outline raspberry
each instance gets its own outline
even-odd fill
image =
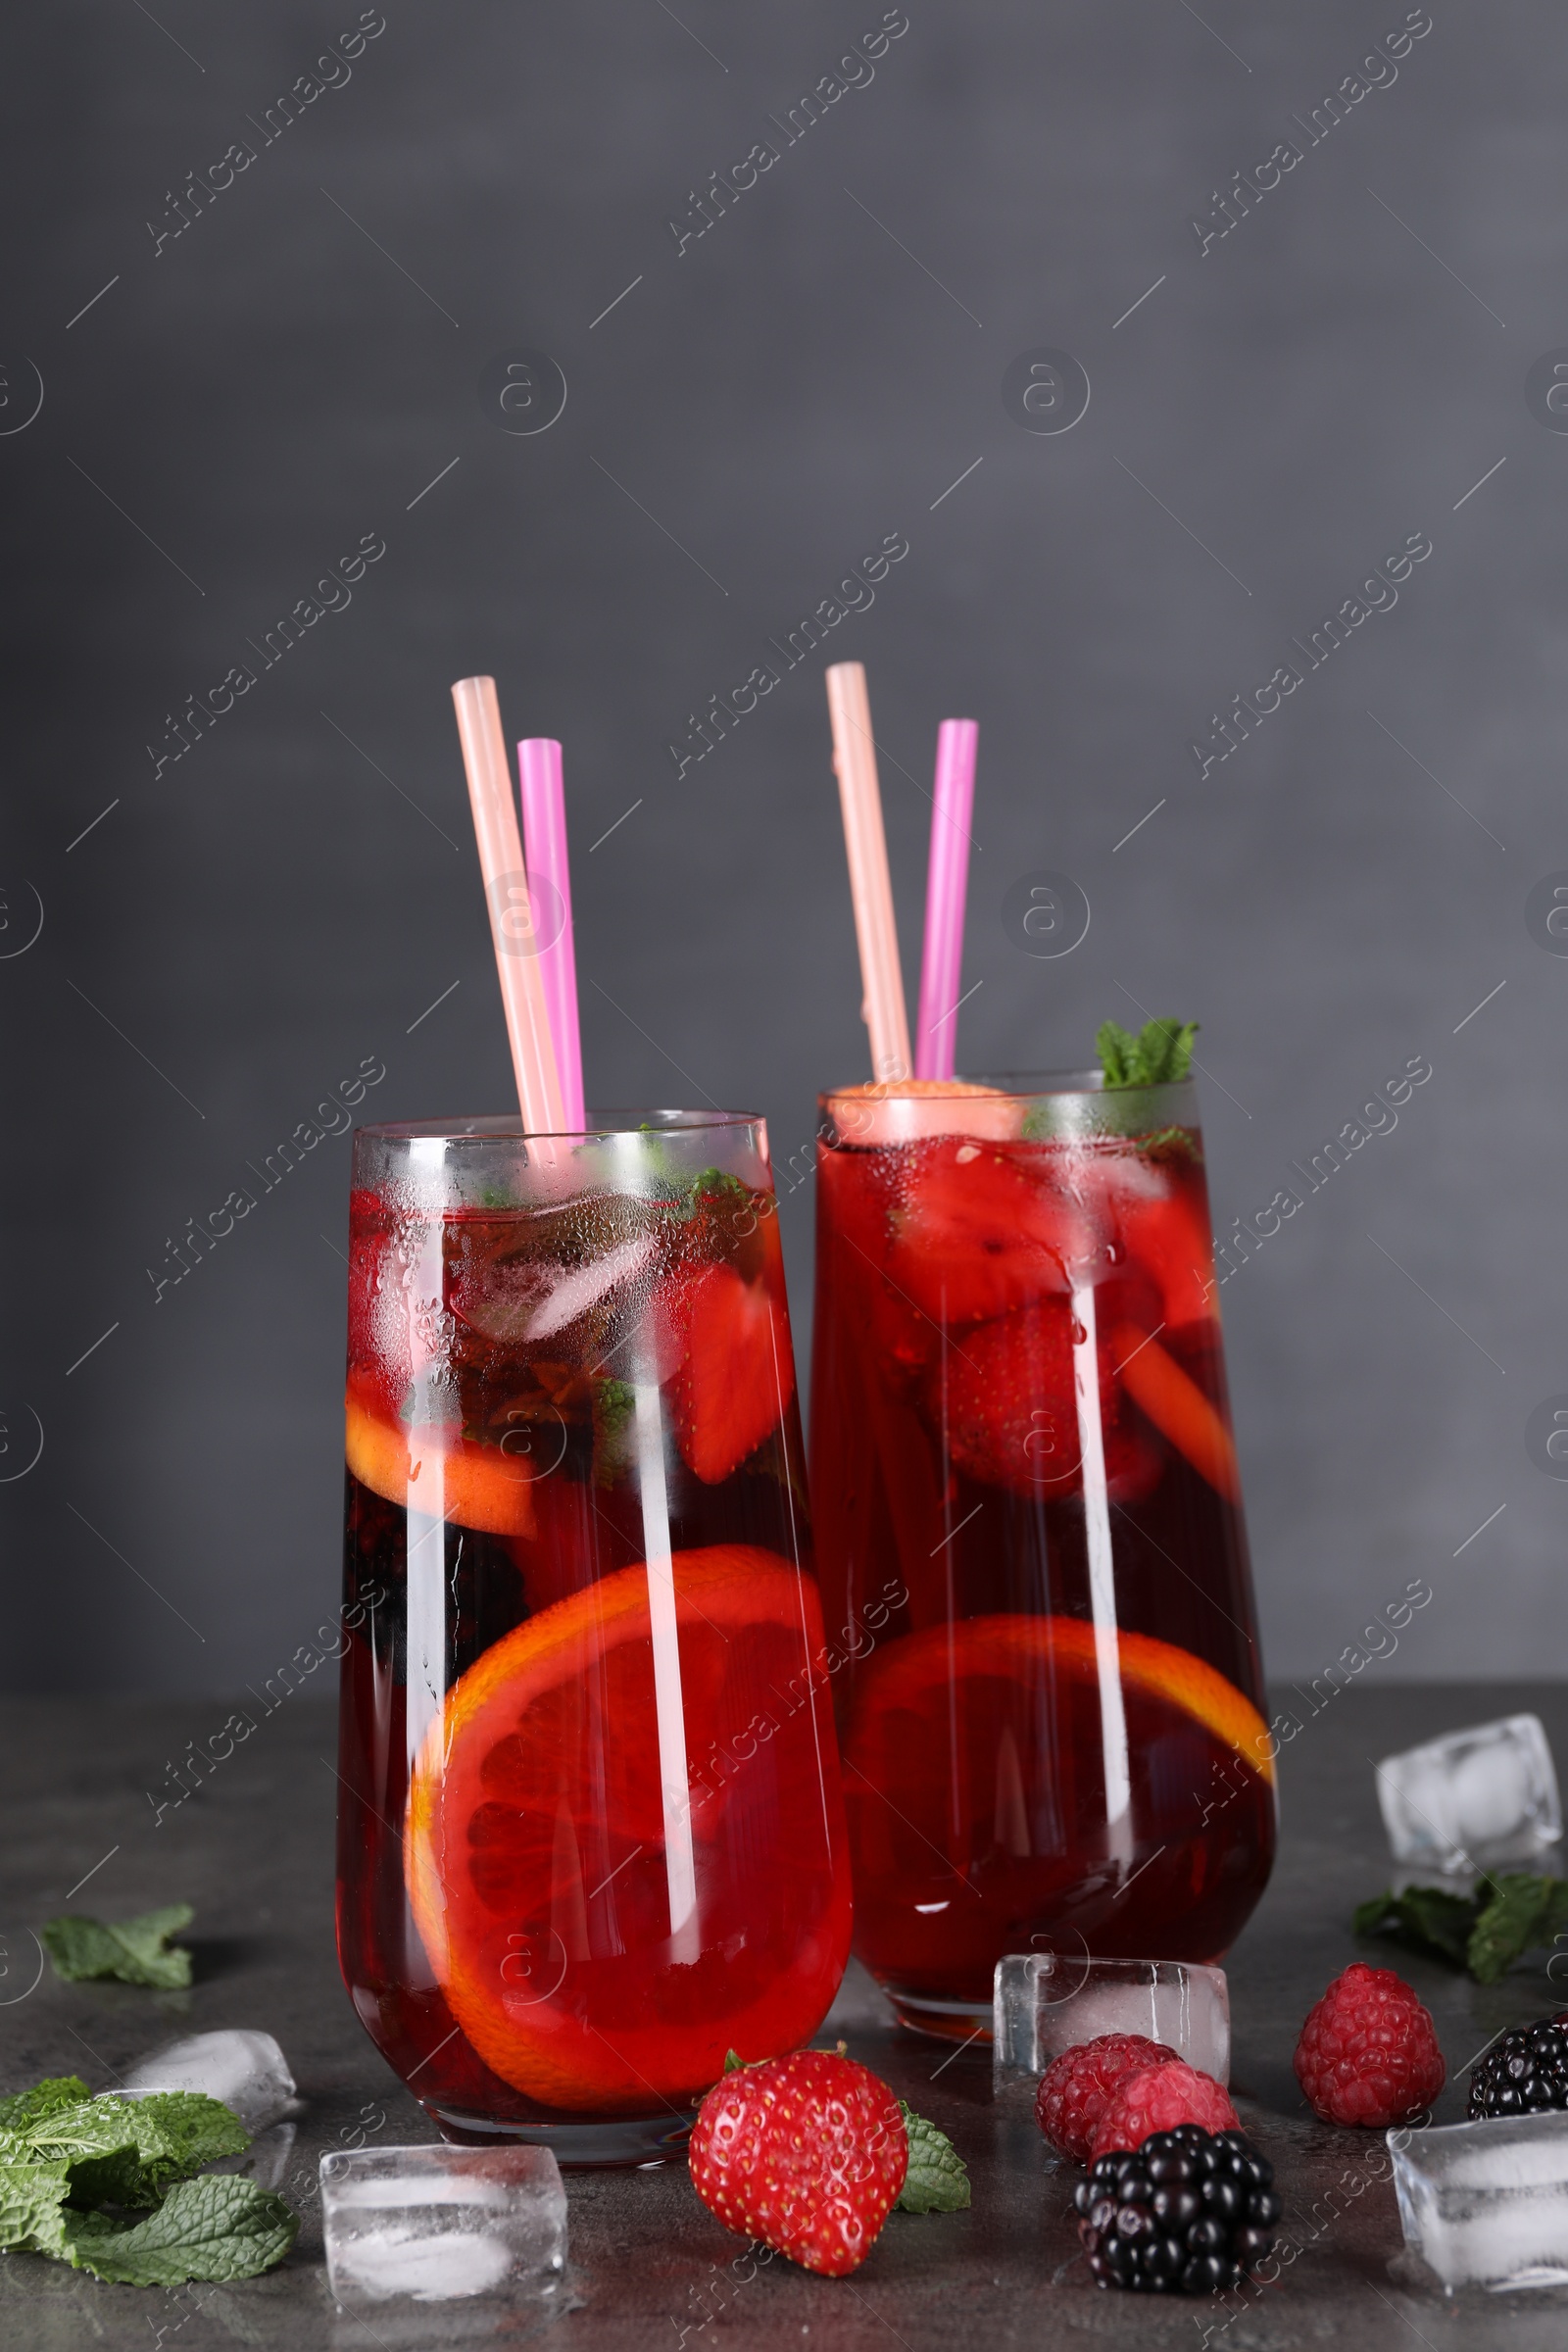
[[[1195,2125],[1210,2134],[1239,2131],[1239,2118],[1224,2088],[1211,2077],[1174,2058],[1163,2064],[1130,2071],[1119,2079],[1096,2128],[1090,2150],[1091,2163],[1110,2151],[1137,2150],[1151,2134],[1169,2132],[1178,2126]]]
[[[1296,2075],[1314,2112],[1326,2122],[1381,2129],[1412,2120],[1430,2106],[1445,2082],[1446,2069],[1432,2017],[1413,1990],[1393,1972],[1355,1962],[1331,1984],[1304,2021],[1294,2061]]]
[[[1176,2053],[1163,2044],[1139,2034],[1107,2034],[1068,2049],[1054,2060],[1041,2078],[1036,2100],[1036,2117],[1043,2134],[1058,2152],[1078,2163],[1086,2163],[1097,2126],[1120,2077],[1132,2069],[1144,2069],[1175,2061]]]

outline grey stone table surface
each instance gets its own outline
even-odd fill
[[[864,2266],[847,2281],[820,2280],[780,2260],[757,2266],[697,2201],[683,2167],[569,2176],[570,2305],[552,2320],[447,2305],[363,2323],[334,2312],[324,2281],[316,2176],[323,2151],[432,2138],[432,2128],[359,2029],[337,1975],[332,1933],[333,1720],[322,1699],[289,1697],[185,1804],[157,1818],[171,1764],[220,1728],[221,1704],[9,1699],[0,1732],[0,2091],[66,2071],[107,2090],[135,2059],[173,2034],[235,2025],[271,2031],[289,2055],[302,2098],[285,2190],[304,2220],[288,2261],[263,2280],[167,2291],[114,2287],[25,2254],[0,2259],[0,2342],[11,2352],[253,2346],[362,2352],[544,2336],[562,2352],[752,2345],[822,2352],[952,2344],[1220,2346],[1227,2352],[1317,2345],[1560,2350],[1568,2340],[1568,2296],[1444,2296],[1407,2277],[1382,2137],[1318,2125],[1304,2110],[1290,2065],[1299,2020],[1331,1977],[1356,1954],[1348,1913],[1390,1877],[1370,1760],[1447,1728],[1530,1706],[1543,1715],[1558,1754],[1568,1754],[1568,1686],[1403,1686],[1343,1689],[1314,1715],[1300,1694],[1281,1693],[1303,1727],[1282,1755],[1283,1843],[1273,1883],[1229,1960],[1234,2027],[1233,2088],[1249,2128],[1277,2165],[1289,2260],[1278,2282],[1234,2304],[1134,2298],[1096,2290],[1078,2256],[1068,2210],[1073,2174],[1054,2168],[1026,2111],[993,2104],[989,2059],[980,2045],[956,2054],[892,2028],[870,1982],[854,1970],[830,2022],[863,2059],[951,2134],[971,2169],[974,2208],[958,2217],[893,2216]],[[193,1989],[182,1994],[55,1983],[30,1935],[85,1878],[72,1905],[113,1918],[180,1898],[195,1904]],[[1464,2066],[1497,2030],[1556,2006],[1541,1955],[1492,1988],[1378,1945],[1362,1954],[1397,1966],[1434,2009],[1450,2074],[1437,2119],[1462,2114]]]

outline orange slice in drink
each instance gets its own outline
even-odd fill
[[[1032,1844],[1030,1789],[1056,1823],[1055,1841],[1103,1823],[1096,1631],[1080,1618],[998,1613],[910,1634],[871,1660],[860,1681],[845,1753],[847,1795],[863,1824],[886,1813],[875,1837],[912,1844],[911,1856],[949,1855],[960,1871],[999,1843],[1021,1860]],[[1135,1793],[1151,1754],[1178,1755],[1189,1740],[1239,1760],[1263,1784],[1274,1785],[1273,1742],[1257,1707],[1226,1678],[1189,1650],[1146,1635],[1122,1630],[1116,1640]]]
[[[815,1586],[776,1554],[754,1545],[724,1544],[673,1555],[672,1581],[689,1812],[668,1821],[662,1781],[670,1759],[670,1656],[657,1657],[648,1569],[631,1565],[550,1606],[490,1647],[451,1690],[421,1744],[411,1777],[405,1828],[405,1876],[412,1911],[433,1972],[469,2043],[502,2080],[554,2108],[605,2111],[680,2098],[717,2078],[728,2046],[785,2049],[812,2033],[831,1997],[849,1938],[840,1821],[825,1824],[818,1748],[832,1731],[810,1669],[824,1643]]]
[[[530,1537],[535,1531],[534,1484],[540,1473],[538,1465],[525,1456],[513,1457],[494,1446],[477,1446],[441,1430],[393,1424],[367,1408],[351,1388],[346,1396],[346,1457],[348,1468],[365,1487],[399,1505],[486,1533]]]
[[[826,1101],[841,1143],[865,1147],[914,1142],[949,1135],[1001,1142],[1018,1136],[1022,1114],[1018,1102],[999,1089],[971,1081],[906,1079],[885,1084],[875,1081],[834,1091]]]

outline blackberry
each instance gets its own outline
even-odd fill
[[[1211,2134],[1194,2124],[1149,2134],[1136,2152],[1114,2151],[1101,2157],[1075,2194],[1079,2233],[1098,2285],[1148,2293],[1204,2293],[1226,2288],[1253,2269],[1271,2251],[1282,2203],[1273,2189],[1273,2169],[1237,2130]]]
[[[1469,2119],[1503,2117],[1553,2109],[1568,2109],[1568,2013],[1504,2033],[1472,2071],[1468,2109]]]

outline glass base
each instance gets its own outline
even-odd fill
[[[989,2045],[993,2027],[993,2007],[990,2001],[944,1997],[921,1992],[910,1992],[879,1978],[880,1987],[895,2009],[901,2024],[928,2037],[956,2042],[981,2039]]]
[[[562,2168],[635,2167],[682,2159],[697,2111],[664,2111],[655,2118],[586,2118],[573,2122],[523,2124],[477,2116],[425,2101],[421,2103],[447,2141],[460,2145],[492,2146],[523,2143],[551,2148]]]

